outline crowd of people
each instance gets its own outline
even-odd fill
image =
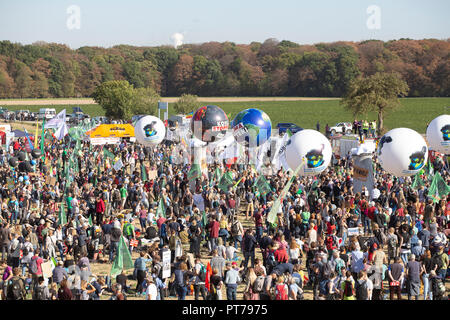
[[[207,174],[189,180],[190,164],[177,164],[173,157],[176,144],[166,141],[156,147],[144,147],[126,140],[115,146],[93,146],[87,141],[75,141],[68,136],[62,141],[46,136],[42,158],[37,160],[32,172],[23,172],[9,165],[8,158],[22,151],[25,140],[0,153],[1,209],[0,241],[3,277],[2,298],[6,300],[86,300],[107,299],[124,300],[132,296],[139,299],[158,300],[173,297],[183,300],[190,296],[197,300],[295,300],[310,299],[319,300],[446,299],[446,279],[448,275],[449,259],[450,199],[445,198],[435,201],[427,192],[430,182],[424,174],[425,185],[414,190],[411,178],[396,178],[383,171],[374,155],[375,190],[357,193],[353,191],[352,163],[347,159],[335,159],[328,169],[316,177],[296,177],[283,201],[274,224],[269,223],[267,217],[276,199],[290,178],[289,174],[281,169],[266,176],[271,192],[261,194],[254,185],[260,173],[247,164],[217,162],[208,166]],[[124,270],[114,278],[108,274],[111,265],[118,257],[122,236],[134,258],[134,270]],[[220,177],[215,174],[218,167],[221,172],[230,171],[236,183],[225,190],[218,187]],[[430,160],[447,183],[450,177],[444,158],[438,156]],[[172,252],[169,277],[163,277],[164,269],[163,252],[168,249]],[[41,265],[50,261],[54,264],[50,277],[46,275]],[[68,161],[75,151],[76,167],[68,167]],[[120,158],[125,166],[115,171],[113,164]],[[94,271],[99,265],[108,270],[103,274]],[[105,156],[105,149],[115,156],[115,161]],[[164,205],[163,214],[161,210],[161,198]]]

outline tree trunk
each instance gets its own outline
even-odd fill
[[[383,110],[381,109],[379,109],[378,114],[378,135],[380,136],[384,134],[383,117]]]

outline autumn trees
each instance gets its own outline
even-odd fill
[[[302,45],[287,40],[267,39],[266,41],[243,44],[211,42],[200,44],[186,44],[176,49],[170,46],[140,47],[120,45],[109,48],[93,47],[82,47],[75,50],[60,44],[42,42],[29,45],[0,41],[0,98],[57,97],[90,97],[96,88],[106,81],[125,80],[136,88],[151,88],[161,96],[179,96],[183,94],[191,94],[201,96],[298,96],[341,97],[349,88],[352,81],[360,77],[369,77],[379,72],[398,74],[409,86],[408,96],[450,96],[450,41],[433,39],[417,40],[404,39],[386,42],[375,40],[356,42],[319,43],[314,45]]]

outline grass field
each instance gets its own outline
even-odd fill
[[[304,128],[315,128],[317,121],[319,120],[322,132],[327,122],[331,127],[338,122],[347,121],[353,122],[354,118],[350,112],[346,110],[340,105],[339,100],[307,100],[303,101],[239,101],[211,103],[211,102],[201,102],[201,104],[215,104],[221,107],[230,117],[230,121],[240,111],[247,108],[252,107],[260,108],[268,114],[272,121],[273,126],[280,122],[292,122]],[[388,129],[399,127],[407,127],[415,130],[421,133],[425,133],[427,124],[437,116],[446,113],[450,112],[450,98],[405,98],[401,100],[401,106],[387,115],[385,118],[385,127]],[[26,105],[26,100],[24,100],[24,105],[17,105],[5,106],[9,110],[28,109],[35,112],[44,107],[53,107],[58,112],[66,107],[68,114],[72,112],[72,105],[54,105],[50,106],[30,105]],[[84,112],[88,113],[91,117],[104,115],[104,111],[99,105],[93,104],[80,105]],[[369,113],[364,119],[370,120],[377,119],[376,113]],[[169,115],[175,114],[169,103]]]

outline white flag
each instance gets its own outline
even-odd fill
[[[113,167],[115,171],[118,171],[124,166],[122,161],[120,157],[119,160],[116,161]]]
[[[45,129],[52,128],[58,128],[64,123],[65,125],[66,121],[66,109],[63,109],[63,110],[50,120],[46,123],[45,123],[44,127]]]
[[[55,136],[57,139],[58,140],[62,140],[68,133],[68,129],[66,123],[62,123],[58,128],[56,132],[55,131]]]

